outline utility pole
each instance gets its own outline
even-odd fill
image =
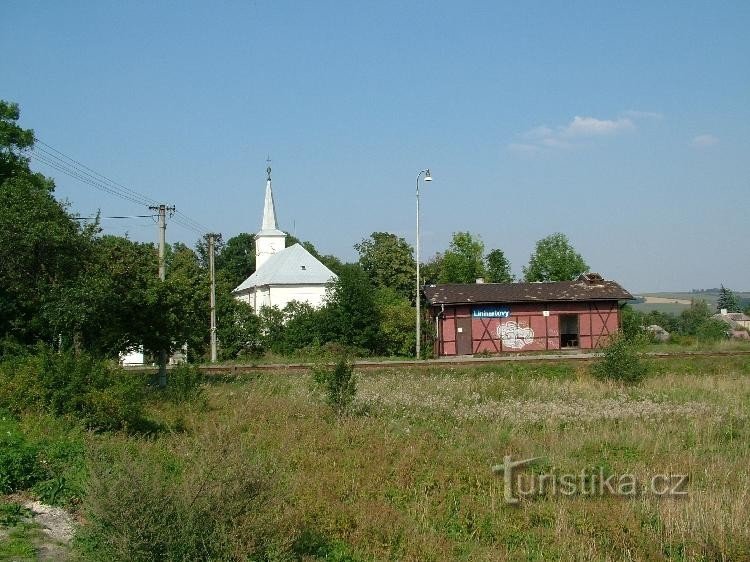
[[[158,211],[159,245],[158,251],[159,263],[159,267],[158,274],[161,281],[165,281],[166,273],[165,259],[166,243],[166,212],[172,213],[177,209],[173,206],[168,206],[164,204],[156,206],[150,206],[149,209],[153,211]],[[166,387],[167,379],[166,373],[167,355],[166,349],[159,350],[159,364],[158,383],[161,388]]]
[[[210,277],[210,330],[211,362],[217,362],[217,342],[216,309],[215,284],[215,269],[214,265],[215,249],[215,234],[211,233],[208,236],[209,269]]]

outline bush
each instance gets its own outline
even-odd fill
[[[37,456],[40,448],[30,442],[19,429],[17,424],[9,413],[0,413],[0,494],[6,494],[29,488],[42,478],[42,472],[37,462]]]
[[[356,376],[353,370],[353,364],[349,362],[346,358],[341,358],[332,366],[325,365],[316,367],[313,372],[313,378],[316,384],[324,390],[326,397],[326,401],[334,410],[337,414],[341,414],[347,411],[350,407],[356,395]]]
[[[7,411],[0,413],[0,494],[10,493],[30,489],[45,503],[59,505],[75,503],[82,495],[83,461],[84,446],[77,429],[57,422],[48,416],[32,416],[19,420]]]
[[[165,398],[174,403],[179,403],[194,400],[201,396],[203,392],[203,385],[204,377],[198,368],[194,366],[182,363],[169,370],[167,375],[168,379],[167,386],[164,392]]]
[[[717,319],[708,319],[698,327],[696,334],[698,341],[705,342],[717,342],[727,339],[727,333],[730,327],[724,322]]]
[[[140,426],[143,422],[144,379],[139,378],[106,361],[95,359],[88,355],[69,352],[56,353],[45,347],[39,347],[34,355],[11,359],[0,364],[0,408],[6,408],[17,415],[28,409],[44,410],[56,416],[70,416],[82,421],[87,428],[98,430],[112,430]]]
[[[92,449],[88,464],[90,476],[83,507],[88,523],[81,532],[79,545],[88,559],[95,560],[129,561],[238,560],[267,560],[271,552],[285,550],[289,535],[295,534],[286,525],[282,495],[276,483],[278,467],[238,440],[236,432],[216,425],[197,439],[187,436],[169,446],[162,442],[115,442]]]
[[[611,339],[609,344],[604,350],[604,354],[601,360],[593,366],[593,375],[599,379],[607,379],[619,381],[628,384],[636,384],[643,380],[648,374],[649,366],[640,356],[637,345],[631,342],[621,333]]]

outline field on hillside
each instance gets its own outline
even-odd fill
[[[639,302],[632,305],[638,311],[645,312],[656,311],[673,314],[679,314],[684,310],[689,308],[691,300],[705,300],[712,311],[716,308],[718,293],[667,292],[658,292],[654,293],[640,293],[636,296],[646,298],[646,302]],[[735,295],[740,299],[750,300],[750,292],[736,292]]]
[[[744,358],[655,361],[658,373],[636,389],[593,380],[584,365],[525,366],[517,365],[469,370],[437,369],[425,375],[403,370],[361,374],[354,414],[336,418],[322,402],[307,375],[267,375],[210,385],[205,406],[179,411],[166,408],[158,414],[165,419],[180,418],[184,433],[140,446],[191,458],[189,451],[203,450],[201,471],[225,476],[226,466],[245,456],[271,467],[275,524],[287,528],[290,539],[306,537],[302,552],[332,559],[448,560],[548,559],[740,559],[750,557],[750,359]],[[531,473],[597,471],[616,475],[633,474],[642,482],[658,474],[688,474],[687,496],[667,498],[646,494],[638,497],[533,497],[512,506],[504,503],[503,478],[490,470],[508,454],[515,459],[542,457]]]

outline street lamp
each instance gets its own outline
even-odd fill
[[[421,359],[421,305],[420,282],[420,218],[419,195],[419,181],[424,173],[424,182],[432,182],[431,174],[429,169],[421,170],[416,179],[416,291],[416,358]]]

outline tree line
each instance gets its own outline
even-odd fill
[[[209,342],[208,273],[207,239],[200,239],[193,248],[181,243],[169,244],[166,255],[166,282],[158,281],[158,258],[154,244],[133,241],[127,237],[103,234],[98,220],[85,225],[54,193],[54,180],[32,170],[28,155],[34,144],[34,132],[19,126],[19,105],[0,100],[0,343],[0,351],[43,343],[59,348],[85,350],[98,356],[111,357],[142,345],[147,352],[161,349],[176,350],[186,343],[192,360],[204,359]],[[254,235],[246,233],[217,241],[215,258],[218,335],[222,360],[269,352],[283,354],[329,347],[346,347],[365,355],[411,355],[415,346],[414,321],[416,263],[412,246],[403,238],[389,232],[375,232],[354,245],[359,260],[347,264],[334,256],[320,254],[312,243],[287,236],[287,246],[299,242],[339,277],[328,289],[326,304],[319,310],[295,301],[281,310],[270,308],[255,316],[250,306],[234,299],[230,291],[255,271]],[[480,237],[467,232],[455,232],[447,249],[422,265],[423,283],[474,283],[479,277],[488,282],[515,282],[509,262],[501,248],[487,251]],[[526,281],[570,280],[589,268],[562,233],[539,240],[522,275]]]

